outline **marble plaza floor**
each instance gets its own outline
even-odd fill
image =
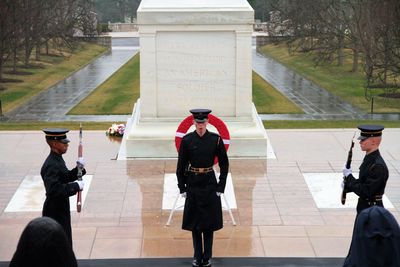
[[[236,205],[232,212],[237,225],[233,225],[228,212],[224,212],[225,227],[215,235],[214,257],[273,257],[344,258],[349,248],[355,214],[354,204],[350,195],[348,206],[339,205],[341,172],[354,131],[346,129],[306,130],[266,130],[275,156],[267,159],[231,159],[230,173],[232,180],[234,200]],[[164,178],[175,172],[176,159],[116,160],[120,142],[107,138],[103,131],[84,131],[84,156],[87,164],[86,168],[91,181],[86,188],[84,205],[81,213],[72,210],[73,239],[74,249],[78,259],[169,258],[190,258],[192,254],[191,234],[180,229],[182,211],[174,213],[170,226],[166,226],[170,210],[163,210],[163,200],[165,191]],[[40,131],[22,132],[2,132],[0,136],[0,261],[10,261],[22,230],[30,220],[40,215],[40,209],[22,209],[21,204],[15,195],[20,194],[27,180],[37,178],[42,164],[48,153],[48,148]],[[400,197],[400,129],[385,129],[381,152],[389,167],[390,175],[386,191],[387,207],[399,220]],[[78,135],[76,131],[69,134],[71,141],[69,151],[64,157],[68,166],[72,167],[77,156]],[[353,170],[357,170],[364,155],[356,143],[353,158]],[[25,204],[43,196],[38,187],[37,191],[28,188],[31,193],[25,195]],[[12,207],[17,201],[20,205]]]

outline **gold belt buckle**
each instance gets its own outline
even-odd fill
[[[201,173],[205,172],[205,168],[198,168],[198,171]]]

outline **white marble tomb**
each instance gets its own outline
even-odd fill
[[[118,159],[137,158],[173,158],[177,156],[174,139],[176,130],[183,119],[190,115],[189,110],[193,108],[210,108],[213,114],[225,122],[230,133],[230,146],[228,153],[230,157],[248,157],[265,158],[267,154],[267,138],[265,130],[252,101],[252,63],[251,42],[254,18],[254,11],[246,0],[184,0],[142,0],[137,12],[138,17],[140,44],[140,98],[135,105],[132,116],[127,123],[127,128],[119,154]],[[212,131],[219,131],[211,126]]]

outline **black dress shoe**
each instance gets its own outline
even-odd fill
[[[202,264],[203,267],[211,267],[212,265],[211,264],[211,260],[209,259],[203,259]]]
[[[192,262],[192,267],[200,267],[201,265],[200,261],[196,260],[195,258]]]

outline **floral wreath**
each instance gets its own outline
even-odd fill
[[[230,144],[230,136],[229,131],[226,125],[222,120],[215,116],[209,113],[208,118],[208,122],[216,128],[218,132],[221,137],[227,152]],[[175,136],[175,146],[178,152],[181,144],[182,139],[186,134],[186,133],[193,124],[193,117],[194,116],[190,115],[184,119],[180,124],[177,129]],[[215,164],[219,161],[216,157],[213,164]]]
[[[125,125],[123,124],[117,124],[115,123],[111,125],[106,132],[107,137],[108,136],[112,136],[121,137],[124,135],[125,129]]]

